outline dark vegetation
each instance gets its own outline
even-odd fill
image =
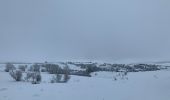
[[[42,78],[41,76],[41,72],[45,72],[50,74],[54,74],[51,80],[51,83],[66,83],[70,79],[70,75],[74,75],[91,77],[91,73],[94,72],[102,71],[115,72],[121,72],[125,73],[125,75],[129,72],[137,72],[150,71],[154,71],[158,70],[163,69],[163,67],[158,65],[152,64],[109,64],[107,63],[101,64],[89,62],[88,63],[72,62],[62,62],[59,64],[50,63],[44,62],[46,63],[39,63],[33,64],[29,67],[26,65],[19,65],[17,69],[13,64],[9,63],[6,64],[5,69],[6,72],[10,72],[11,77],[17,81],[22,81],[22,74],[25,73],[26,73],[26,77],[23,79],[26,81],[31,81],[32,84],[36,84],[40,83]],[[81,70],[71,69],[69,67],[69,65],[72,65],[79,68]]]

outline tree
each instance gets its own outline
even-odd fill
[[[70,80],[69,71],[69,67],[67,66],[65,66],[63,70],[63,74],[60,74],[58,71],[52,78],[51,83],[64,83],[68,82],[69,78]]]
[[[86,70],[87,74],[91,74],[90,73],[98,71],[98,69],[96,65],[94,64],[90,64],[86,65]]]
[[[7,63],[5,67],[5,71],[8,72],[11,70],[12,70],[16,69],[14,65],[10,63]]]
[[[62,75],[58,74],[55,74],[52,78],[51,83],[60,83],[61,81]]]
[[[58,66],[60,65],[52,64],[46,64],[45,66],[47,70],[47,72],[50,72],[48,73],[53,74],[62,73],[62,69]]]
[[[33,80],[32,79],[32,84],[39,84],[41,81],[41,74],[39,73],[35,73],[32,78]]]
[[[69,67],[67,66],[65,66],[63,70],[64,70],[64,77],[63,81],[66,82],[68,82],[69,78],[70,80],[69,71]]]
[[[21,71],[25,72],[25,71],[27,67],[27,65],[21,65],[18,67]]]
[[[10,73],[11,77],[17,81],[21,81],[22,79],[22,71],[18,70],[13,71],[15,70],[10,71]]]
[[[40,83],[42,78],[40,72],[27,72],[25,79],[27,81],[31,80],[32,84],[36,84]]]
[[[31,66],[29,70],[35,72],[40,72],[40,65],[36,64],[35,64]]]

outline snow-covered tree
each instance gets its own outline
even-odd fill
[[[14,65],[10,63],[7,63],[5,67],[5,71],[8,72],[11,70],[12,70],[16,69]]]
[[[10,73],[11,77],[17,81],[21,81],[22,79],[22,71],[18,70],[11,70]]]

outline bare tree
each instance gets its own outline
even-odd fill
[[[31,66],[29,70],[30,71],[36,72],[40,72],[40,65],[36,64],[35,64]]]
[[[62,75],[58,74],[55,74],[52,78],[51,83],[61,83],[61,81]]]
[[[22,79],[22,71],[18,70],[11,70],[10,73],[11,77],[17,81],[21,81]]]
[[[36,72],[36,73],[33,74],[32,79],[32,84],[39,84],[41,81],[41,74]]]
[[[27,65],[21,65],[18,67],[21,71],[25,72],[25,71],[27,67]]]
[[[16,69],[14,65],[10,63],[7,63],[5,67],[5,71],[8,72],[11,70],[12,70]]]
[[[36,84],[40,83],[42,78],[40,72],[27,72],[25,79],[27,81],[31,80],[32,84]]]
[[[69,78],[70,80],[69,71],[69,67],[66,65],[64,68],[64,77],[63,81],[66,82],[68,82]]]

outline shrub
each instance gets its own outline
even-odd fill
[[[68,82],[69,78],[70,80],[69,71],[69,67],[68,66],[64,67],[63,71],[64,69],[64,77],[63,81],[66,82]]]
[[[29,78],[30,80],[33,74],[33,72],[26,72],[26,75],[25,80],[28,81],[29,81]]]
[[[47,70],[45,69],[41,69],[41,72],[47,72]]]
[[[64,66],[63,73],[63,74],[56,73],[52,78],[51,83],[64,83],[68,82],[69,78],[70,80],[69,71],[69,67],[67,65],[65,68]]]
[[[22,71],[18,70],[12,71],[14,70],[10,71],[10,73],[11,77],[17,81],[21,81],[22,79]]]
[[[25,72],[25,71],[27,67],[27,65],[21,65],[18,67],[21,71]]]
[[[35,64],[31,66],[29,70],[30,71],[36,72],[40,72],[40,65],[36,64]]]
[[[36,84],[40,83],[42,78],[41,79],[41,75],[40,72],[27,72],[25,79],[27,81],[31,80],[32,84]]]
[[[12,70],[16,69],[14,65],[10,63],[7,63],[5,67],[5,71],[8,72],[11,70]]]
[[[39,84],[41,81],[41,74],[40,73],[37,73],[33,74],[32,80],[32,84]]]
[[[60,83],[61,81],[62,75],[58,74],[55,74],[52,78],[51,83]]]
[[[54,64],[46,64],[45,66],[47,70],[47,72],[51,73],[49,74],[55,74],[64,72],[62,70],[58,65]]]
[[[93,72],[99,71],[98,70],[98,69],[96,65],[94,64],[88,64],[90,65],[86,65],[86,72],[89,74]]]

